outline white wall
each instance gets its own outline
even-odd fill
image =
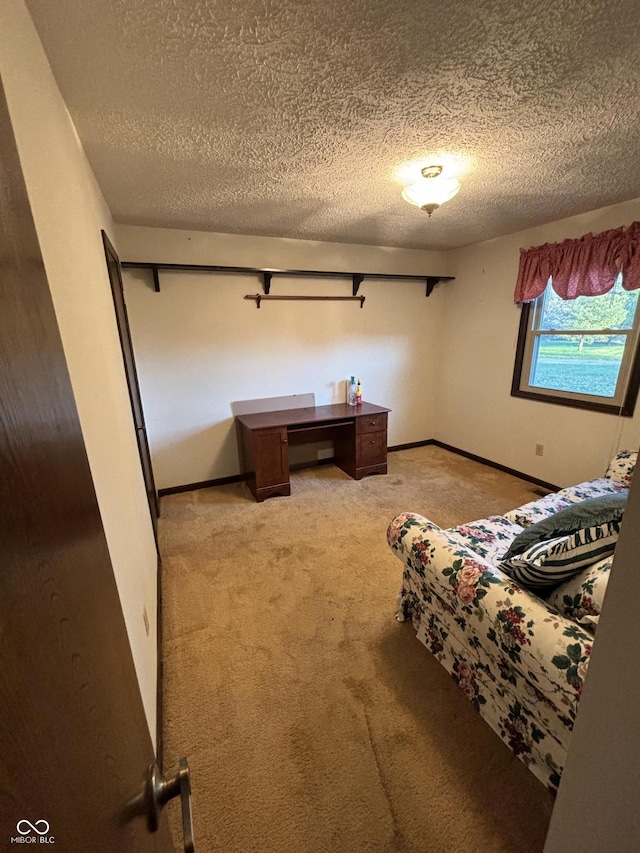
[[[629,224],[640,217],[640,200],[635,200],[462,249],[452,253],[455,281],[448,283],[443,305],[437,422],[435,436],[442,441],[558,485],[568,485],[603,474],[609,457],[618,446],[636,448],[640,440],[640,405],[633,420],[510,396],[520,311],[513,301],[520,249]],[[544,444],[544,457],[535,457],[535,443]]]
[[[259,311],[242,296],[261,290],[257,276],[162,273],[162,294],[152,292],[149,273],[127,271],[125,284],[158,487],[164,488],[237,474],[238,461],[230,407],[232,401],[313,391],[319,404],[341,399],[341,381],[355,371],[362,375],[365,398],[393,409],[389,422],[390,445],[435,438],[537,478],[564,486],[600,475],[618,446],[636,447],[640,441],[640,408],[633,419],[510,397],[520,311],[513,301],[520,249],[625,225],[640,217],[639,199],[448,253],[431,252],[123,226],[115,227],[124,260],[455,275],[455,281],[440,284],[427,301],[422,284],[366,280],[360,289],[368,298],[363,310],[347,303],[265,303]],[[273,279],[272,293],[322,293],[344,295],[350,292],[349,280]],[[535,444],[544,444],[544,456],[535,456]]]
[[[113,233],[110,214],[90,169],[28,13],[22,0],[0,0],[2,24],[0,31],[0,69],[39,240],[61,334],[88,455],[151,735],[155,742],[156,699],[156,553],[137,449],[100,229]],[[146,605],[152,627],[147,637],[143,623],[143,609]]]
[[[400,444],[432,438],[435,426],[435,379],[438,357],[438,330],[446,283],[439,284],[427,300],[424,282],[364,280],[359,292],[367,297],[362,310],[357,303],[329,302],[264,302],[259,310],[243,295],[261,292],[261,281],[254,275],[161,272],[161,293],[153,292],[150,272],[125,270],[125,289],[158,489],[238,474],[239,466],[230,403],[241,400],[313,392],[319,405],[344,400],[346,378],[355,373],[362,378],[364,399],[393,409],[389,422],[389,444]],[[448,258],[441,253],[399,249],[122,226],[115,227],[122,260],[410,274],[448,274]],[[273,277],[271,294],[351,295],[351,279],[309,279]]]

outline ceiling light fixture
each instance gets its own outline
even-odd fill
[[[405,187],[401,195],[407,202],[416,206],[427,212],[429,218],[440,205],[454,197],[460,189],[460,182],[454,178],[441,178],[442,166],[438,165],[425,166],[421,171],[422,178],[409,186]]]

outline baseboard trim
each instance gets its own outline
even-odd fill
[[[388,452],[394,452],[432,445],[437,446],[448,451],[488,466],[526,481],[540,486],[550,491],[558,491],[561,487],[522,472],[432,438],[424,440],[396,445],[388,447]],[[241,474],[167,488],[158,490],[158,496],[160,497],[241,482],[245,480],[246,476]],[[335,460],[331,457],[310,462],[296,463],[290,466],[291,471],[303,470],[333,464]]]
[[[241,474],[226,477],[171,487],[158,490],[158,496],[162,497],[170,495],[202,489],[244,481],[245,476]]]
[[[561,487],[543,480],[480,456],[442,442],[436,439],[431,439],[428,443],[480,463],[496,469],[526,481],[540,486],[552,492],[558,492]]]
[[[435,443],[434,438],[425,440],[402,444],[391,446],[388,447],[388,452],[393,452],[403,450],[411,449],[431,445]]]
[[[203,489],[235,483],[242,482],[247,478],[243,473],[226,477],[161,489],[158,490],[158,496],[160,497]],[[290,465],[290,471],[294,471],[314,468],[334,463],[334,457],[307,462],[297,463]]]

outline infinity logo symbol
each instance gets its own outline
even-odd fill
[[[31,832],[35,832],[39,835],[44,835],[49,832],[50,824],[45,820],[38,820],[33,825],[30,821],[22,819],[18,822],[16,826],[17,831],[22,835],[25,835]],[[20,828],[26,825],[27,829]],[[43,826],[43,829],[39,829],[38,826]]]

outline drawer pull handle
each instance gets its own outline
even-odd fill
[[[374,426],[376,425],[377,421],[373,420],[375,421],[371,421],[370,420],[369,425]]]
[[[373,438],[370,442],[370,444],[376,444],[376,440],[374,439]]]

